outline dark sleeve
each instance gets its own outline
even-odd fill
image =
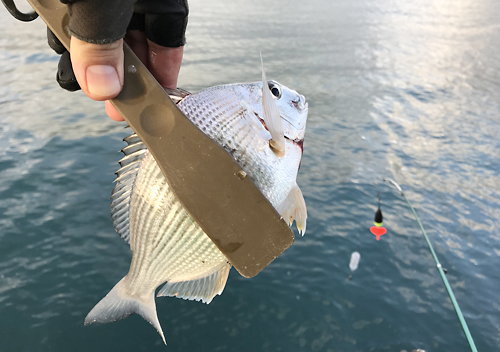
[[[70,34],[86,42],[97,44],[103,44],[113,42],[124,37],[127,29],[137,29],[145,32],[148,39],[160,45],[168,47],[178,47],[185,44],[185,34],[189,9],[186,0],[59,0],[68,5],[68,13],[70,17],[69,26]]]
[[[143,31],[148,39],[159,45],[167,47],[177,47],[182,46],[186,43],[185,35],[188,19],[189,10],[187,0],[138,0],[135,6],[135,12],[132,18],[129,28]]]
[[[68,13],[70,17],[69,26],[70,34],[81,40],[91,43],[97,44],[101,44],[113,42],[124,37],[133,13],[136,0],[59,0],[68,5]]]

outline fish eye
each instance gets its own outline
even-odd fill
[[[272,94],[278,99],[280,99],[282,94],[280,86],[275,82],[271,81],[269,83],[268,81],[268,86]]]

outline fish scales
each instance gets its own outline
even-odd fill
[[[164,336],[156,314],[154,295],[156,288],[164,283],[157,296],[171,296],[208,303],[224,289],[231,266],[227,259],[193,219],[171,191],[159,167],[138,136],[134,134],[124,139],[128,145],[122,150],[125,156],[120,160],[121,169],[117,171],[117,183],[112,194],[112,217],[115,228],[121,237],[129,243],[133,254],[129,272],[91,311],[85,319],[85,324],[110,322],[124,318],[133,313],[139,314],[157,329],[164,341]],[[273,81],[246,84],[237,84],[212,87],[195,94],[175,98],[180,109],[198,128],[228,151],[266,197],[290,225],[295,221],[300,234],[305,232],[306,209],[302,194],[296,183],[296,178],[302,155],[302,146],[307,115],[307,105],[303,96]],[[281,131],[283,141],[276,141],[285,149],[278,152],[271,147],[272,138],[279,138],[275,130],[273,137],[267,129],[266,121],[270,122]],[[264,103],[263,94],[270,94],[271,87],[274,95]],[[275,109],[264,108],[264,104],[277,104]],[[275,116],[269,116],[269,111],[275,111]]]

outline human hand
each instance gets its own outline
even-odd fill
[[[123,118],[108,100],[118,95],[123,86],[123,39],[107,44],[91,44],[72,37],[70,47],[72,67],[76,78],[83,92],[92,99],[100,101],[106,101],[105,106],[106,112],[111,119],[123,122]],[[163,88],[177,89],[177,81],[183,54],[183,46],[173,48],[161,46],[147,39],[143,31],[131,30],[126,33],[125,41],[158,81]]]
[[[104,3],[100,0],[78,1],[60,0],[67,4],[70,17],[69,28],[71,35],[70,48],[71,56],[51,31],[48,31],[48,43],[57,53],[62,54],[58,68],[57,80],[61,87],[70,91],[81,89],[89,98],[100,101],[106,101],[106,113],[114,120],[123,121],[123,119],[109,101],[120,93],[123,86],[123,39],[109,39],[123,37],[126,42],[164,88],[177,89],[177,81],[182,59],[188,12],[187,0],[142,0],[136,3],[135,0],[110,0]],[[135,12],[129,7],[135,4]]]

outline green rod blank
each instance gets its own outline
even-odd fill
[[[415,210],[407,198],[399,185],[394,180],[390,179],[384,179],[384,181],[387,181],[393,184],[399,191],[407,203],[420,227],[421,231],[424,236],[433,257],[436,263],[437,268],[443,281],[450,298],[458,317],[471,349],[473,352],[477,352],[477,349],[464,317],[459,306],[452,289],[445,274],[428,236]]]

